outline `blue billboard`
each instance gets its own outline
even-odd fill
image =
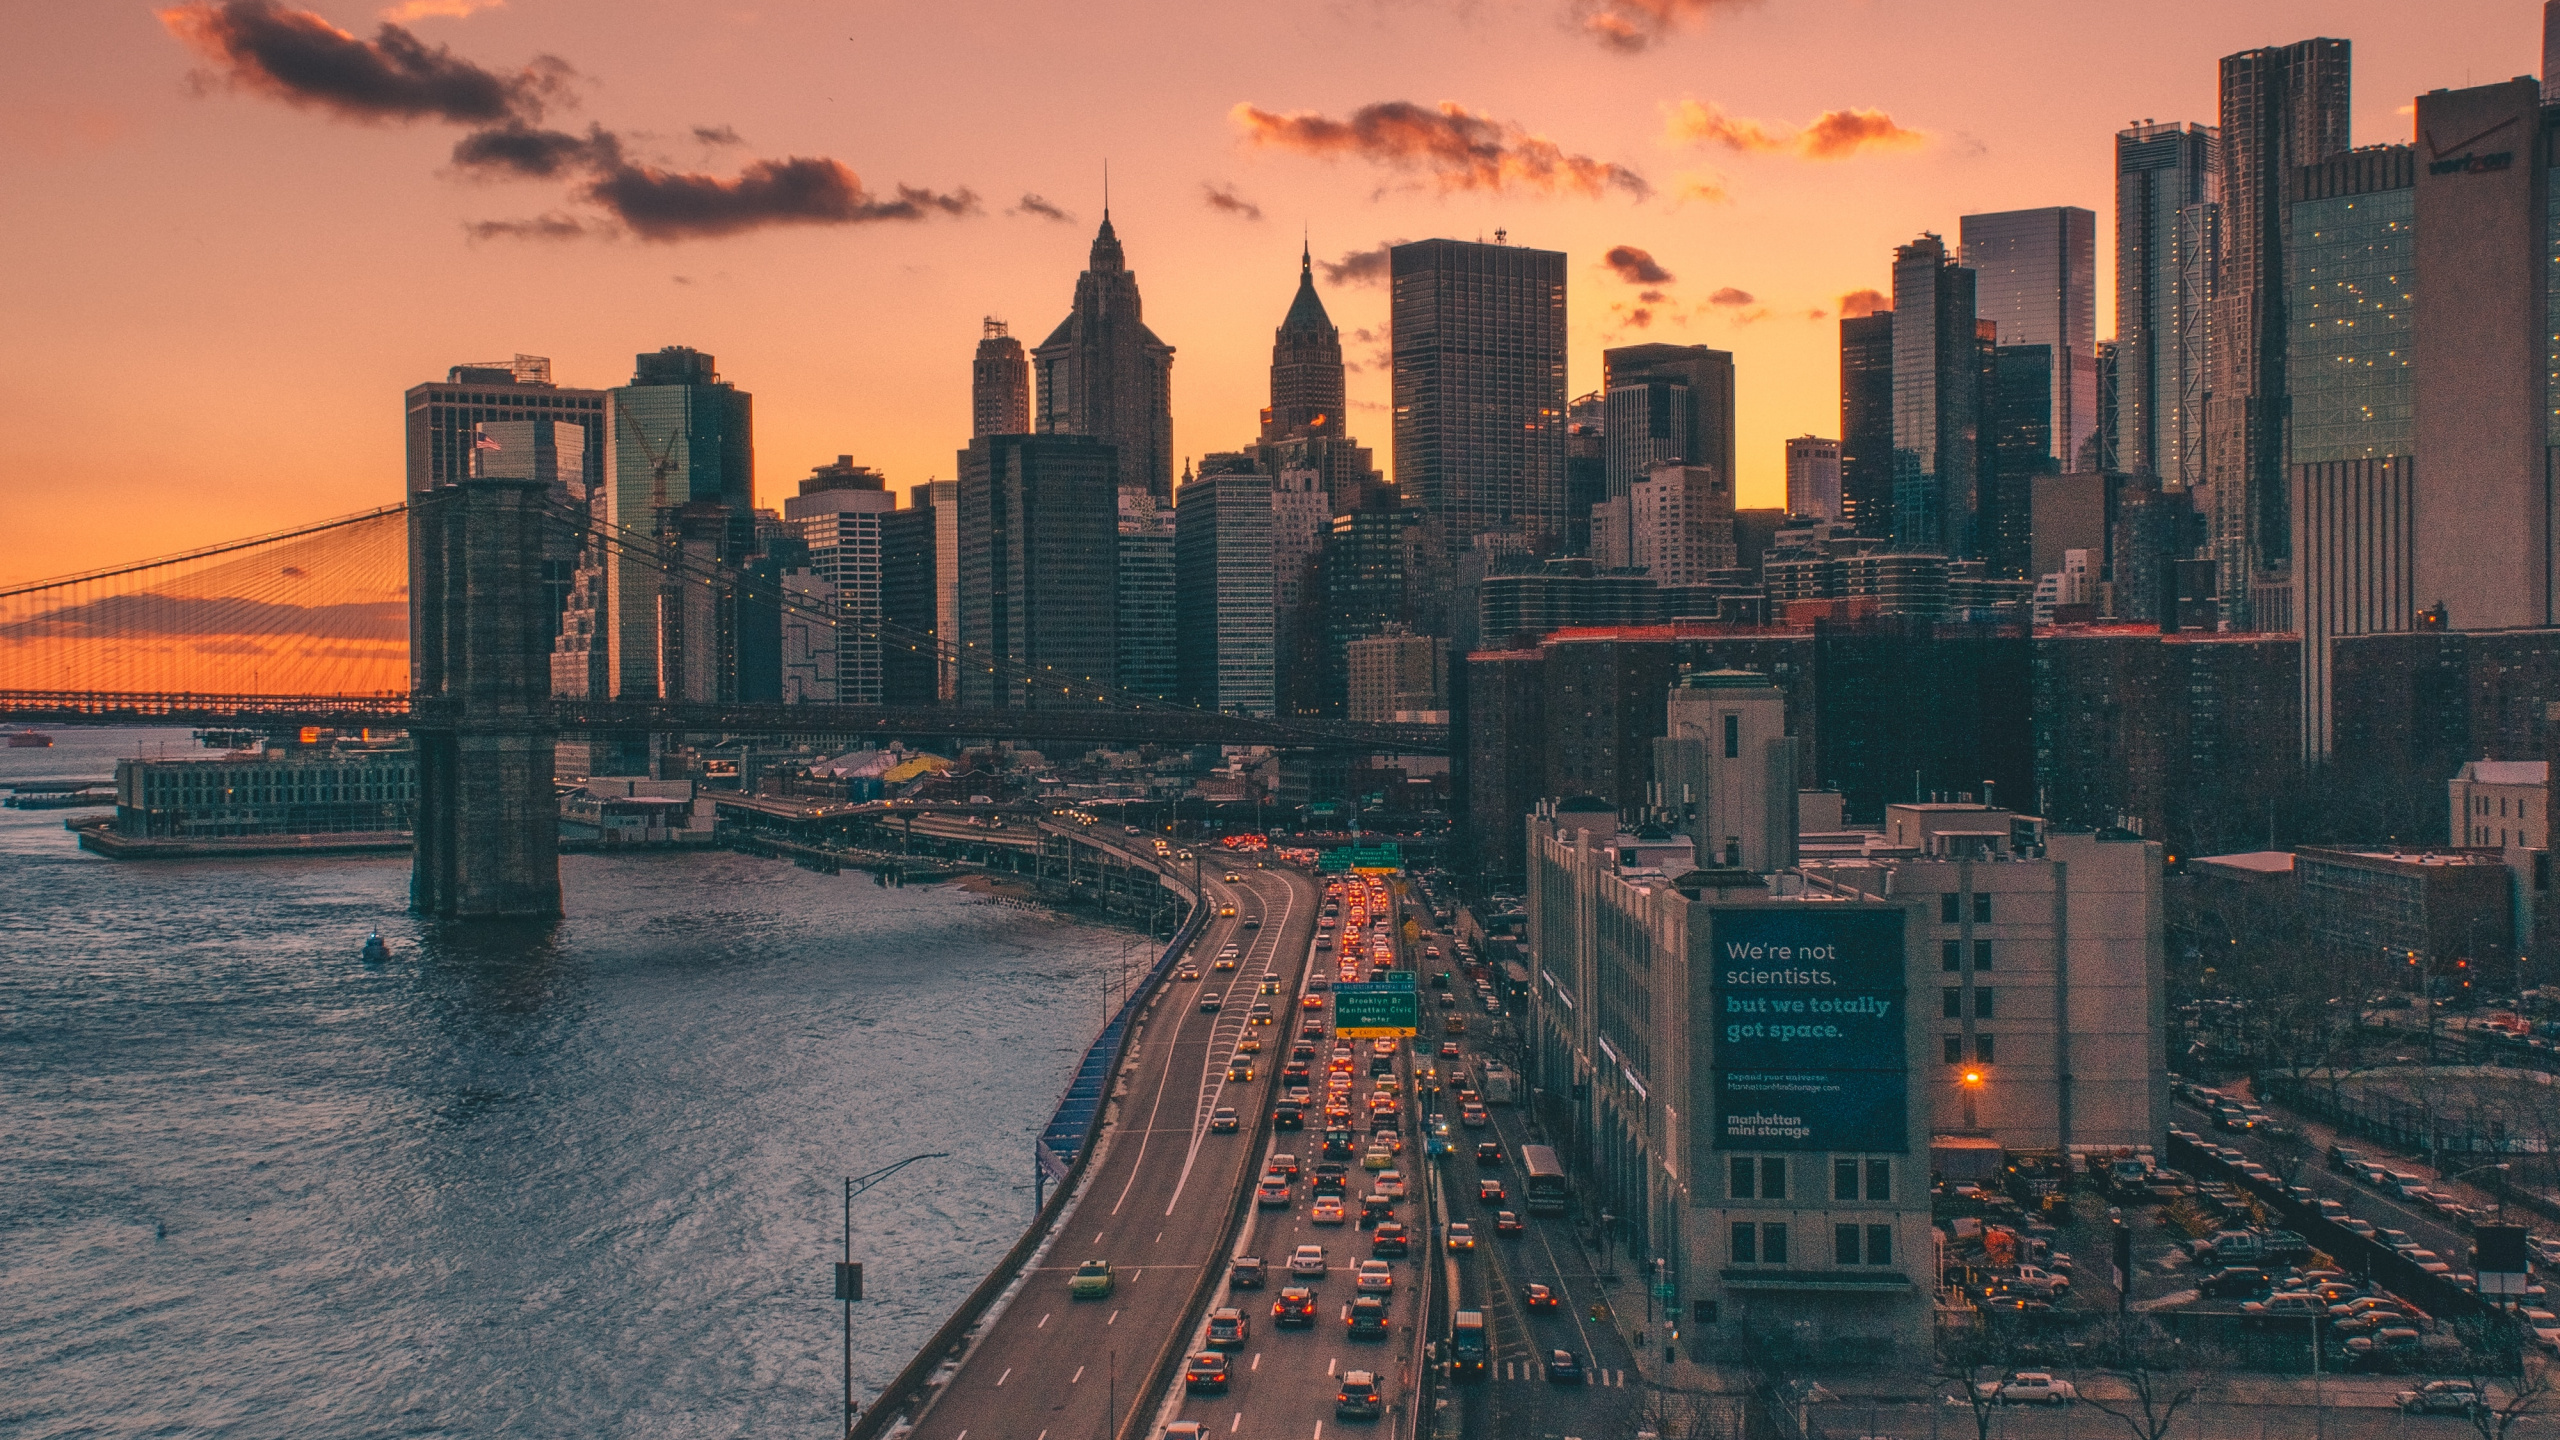
[[[1903,909],[1807,902],[1762,908],[1713,908],[1709,913],[1705,985],[1692,987],[1692,1054],[1710,1057],[1703,1078],[1711,1094],[1691,1097],[1702,1149],[1899,1153],[1908,1150],[1908,1026]]]

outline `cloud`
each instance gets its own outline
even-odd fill
[[[1551,140],[1449,101],[1431,109],[1405,100],[1367,104],[1340,121],[1308,111],[1278,113],[1240,102],[1229,115],[1252,144],[1328,159],[1350,156],[1386,168],[1429,175],[1443,194],[1458,191],[1569,193],[1598,198],[1615,189],[1642,199],[1651,189],[1639,174],[1617,164],[1567,152]]]
[[[1740,153],[1787,154],[1814,160],[1843,159],[1866,150],[1910,149],[1929,143],[1928,133],[1905,128],[1880,109],[1828,110],[1800,129],[1732,116],[1711,102],[1684,99],[1665,108],[1665,141],[1675,145],[1720,145]]]
[[[1574,0],[1569,13],[1570,22],[1586,35],[1611,48],[1629,52],[1640,51],[1665,38],[1672,30],[1701,22],[1715,10],[1738,8],[1749,0]]]
[[[1316,262],[1316,267],[1323,272],[1328,283],[1339,285],[1362,285],[1384,283],[1390,276],[1391,248],[1404,241],[1383,242],[1372,249],[1346,252],[1338,260]]]
[[[1871,288],[1863,288],[1842,294],[1835,307],[1842,319],[1856,318],[1891,309],[1891,299],[1889,295]]]
[[[507,0],[403,0],[381,12],[381,18],[389,21],[402,22],[426,18],[442,18],[463,19],[480,10],[502,8]]]
[[[1708,297],[1708,304],[1723,307],[1739,307],[1753,305],[1756,299],[1751,293],[1735,287],[1728,286],[1718,289]]]
[[[1698,201],[1708,203],[1726,203],[1732,199],[1723,177],[1694,172],[1684,172],[1675,176],[1673,190],[1675,202]]]
[[[1653,286],[1670,283],[1675,277],[1646,251],[1634,246],[1621,244],[1610,248],[1602,258],[1603,265],[1626,283]]]
[[[1624,312],[1623,323],[1630,328],[1649,328],[1654,317],[1653,311],[1649,308],[1640,306]]]
[[[575,217],[559,212],[550,212],[530,219],[468,222],[465,226],[466,234],[473,240],[518,239],[525,240],[566,240],[582,238],[592,233],[589,226]]]
[[[1238,195],[1231,184],[1203,182],[1205,202],[1210,208],[1237,215],[1251,221],[1259,221],[1264,217],[1259,207]]]
[[[1641,301],[1650,304],[1663,302],[1670,298],[1668,292],[1661,289],[1647,289],[1640,291],[1637,298]]]
[[[622,160],[603,169],[582,193],[643,239],[663,242],[730,235],[774,225],[797,224],[835,225],[975,214],[979,197],[967,189],[943,194],[901,184],[893,199],[871,194],[853,170],[828,158],[789,157],[779,160],[751,160],[732,180],[696,172],[676,172]]]
[[[707,146],[737,146],[745,144],[743,139],[733,127],[727,125],[715,126],[697,126],[692,127],[692,134],[696,141]]]
[[[1031,215],[1058,222],[1070,222],[1074,218],[1070,214],[1036,193],[1026,192],[1017,204],[1007,213]]]
[[[371,122],[434,119],[471,126],[538,121],[548,104],[563,99],[573,72],[565,62],[545,55],[508,74],[456,56],[446,46],[429,47],[400,25],[384,23],[373,40],[361,40],[309,11],[288,9],[272,0],[198,0],[157,13],[167,30],[214,68],[221,82],[267,93],[292,105],[321,108],[348,119]]]
[[[553,178],[582,171],[620,155],[620,140],[596,126],[587,137],[559,131],[512,124],[466,134],[454,147],[450,158],[458,168],[484,175],[501,175],[525,178]]]
[[[1384,332],[1362,327],[1351,332],[1351,338],[1360,343],[1375,344],[1383,341],[1387,338]]]

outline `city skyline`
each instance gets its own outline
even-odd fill
[[[605,126],[641,175],[746,174],[764,157],[830,157],[858,172],[883,210],[914,185],[934,218],[905,223],[775,226],[683,241],[470,238],[465,224],[596,212],[541,181],[479,182],[455,174],[450,124],[357,123],[238,84],[188,10],[45,15],[31,52],[98,57],[31,77],[19,102],[41,137],[10,164],[33,212],[57,218],[9,239],[22,333],[55,361],[21,383],[20,403],[45,416],[23,462],[53,483],[17,488],[1,517],[30,542],[0,565],[14,579],[376,504],[397,494],[403,459],[384,398],[478,356],[547,352],[563,386],[618,384],[631,353],[679,343],[710,351],[761,404],[757,500],[773,506],[807,467],[848,451],[902,488],[947,474],[969,426],[969,351],[987,314],[1025,334],[1052,321],[1100,212],[1101,160],[1114,158],[1112,211],[1150,297],[1149,324],[1184,356],[1173,407],[1176,464],[1245,440],[1264,399],[1267,328],[1284,305],[1304,220],[1325,302],[1346,334],[1353,433],[1383,439],[1385,291],[1339,272],[1390,239],[1492,237],[1567,253],[1570,392],[1597,388],[1601,347],[1643,342],[1713,345],[1736,353],[1741,501],[1766,505],[1781,492],[1784,438],[1837,427],[1836,325],[1808,314],[1887,283],[1889,246],[1970,212],[2074,204],[2100,214],[2099,314],[2113,315],[2113,134],[2131,118],[2210,122],[2218,56],[2320,32],[2357,41],[2356,144],[2405,140],[2412,94],[2533,68],[2533,6],[2467,7],[2477,24],[2420,26],[2386,6],[2262,6],[2241,20],[2196,6],[2144,18],[2140,49],[2007,6],[1973,5],[2018,59],[2103,53],[2106,65],[2051,64],[2052,81],[1977,94],[1886,62],[1932,40],[1921,23],[1850,7],[1721,10],[1629,54],[1573,32],[1559,7],[1524,4],[1454,13],[1433,7],[1324,12],[1269,40],[1268,57],[1325,53],[1321,82],[1245,83],[1208,71],[1033,133],[990,129],[945,97],[964,59],[985,84],[1035,103],[1058,84],[1049,68],[1138,43],[1232,46],[1227,21],[1190,16],[1170,35],[1147,6],[1088,13],[1071,36],[1037,16],[949,36],[891,17],[851,41],[838,21],[799,12],[693,21],[717,62],[675,82],[662,55],[690,50],[586,24],[577,9],[405,5],[393,17],[424,45],[500,75],[549,53],[546,126]],[[1490,136],[1512,162],[1490,174],[1405,165],[1375,137],[1440,122]],[[1830,160],[1816,116],[1889,116],[1888,145]],[[170,397],[142,427],[105,409],[138,385]],[[262,416],[288,387],[317,417],[281,431]],[[381,15],[323,4],[321,20],[369,39]],[[850,76],[829,75],[819,40],[852,46]],[[1861,17],[1875,43],[1839,49],[1841,15]],[[752,88],[720,81],[750,63],[771,72]],[[966,188],[973,214],[933,209]],[[624,205],[640,235],[666,221]],[[1821,53],[1817,71],[1771,62]]]

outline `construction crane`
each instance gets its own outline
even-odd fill
[[[632,415],[623,399],[616,395],[614,404],[618,419],[626,421],[651,462],[653,499],[653,511],[663,511],[668,507],[667,480],[676,463],[672,452],[676,435],[671,433],[663,447],[653,446],[637,418]]]

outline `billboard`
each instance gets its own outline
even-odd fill
[[[1711,1057],[1701,1080],[1710,1094],[1692,1097],[1699,1149],[1897,1153],[1908,1149],[1908,1026],[1903,909],[1810,902],[1760,908],[1713,908],[1708,928],[1707,984],[1693,988],[1692,1054]]]

